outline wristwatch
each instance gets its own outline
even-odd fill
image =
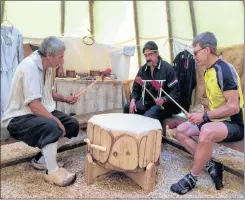
[[[210,121],[209,116],[208,118],[207,112],[204,112],[203,117],[203,121],[206,122]]]

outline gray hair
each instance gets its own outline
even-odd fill
[[[217,40],[214,34],[210,32],[206,32],[202,33],[196,36],[192,43],[192,45],[195,47],[198,43],[202,49],[203,48],[207,47],[211,48],[213,52],[216,52],[217,46]]]
[[[48,37],[44,39],[40,46],[38,51],[41,55],[45,57],[49,55],[50,56],[56,56],[58,51],[61,50],[65,50],[66,48],[64,42],[62,42],[59,38],[51,36],[52,37]]]

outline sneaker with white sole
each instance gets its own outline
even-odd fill
[[[37,169],[42,170],[47,170],[46,163],[38,163],[36,159],[34,157],[31,161],[32,166]],[[64,166],[64,162],[58,161],[57,163],[59,167],[63,167]]]
[[[74,183],[76,179],[76,174],[74,173],[72,173],[63,168],[59,168],[52,174],[47,174],[48,172],[44,175],[44,180],[49,183],[62,187],[68,186]]]

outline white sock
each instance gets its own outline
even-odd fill
[[[44,156],[42,156],[38,159],[40,160],[37,160],[37,163],[44,164],[45,162]]]
[[[48,174],[51,174],[55,172],[59,167],[58,167],[56,158],[57,154],[57,142],[53,143],[52,143],[45,146],[41,149],[43,156],[45,160],[48,171]]]
[[[191,170],[190,173],[190,174],[196,178],[200,175],[193,174]]]
[[[69,139],[67,137],[63,137],[58,140],[57,149],[58,149],[62,146],[66,144],[66,143]],[[37,160],[37,163],[41,164],[45,164],[45,161],[44,156],[42,156],[38,159],[40,160]]]

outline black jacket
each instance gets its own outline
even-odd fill
[[[179,88],[179,84],[176,76],[175,71],[171,65],[165,61],[164,61],[159,58],[158,65],[155,67],[152,78],[151,73],[150,67],[146,64],[142,66],[139,70],[137,74],[137,76],[141,77],[142,80],[165,80],[163,83],[162,89],[166,91],[173,99],[178,101],[178,100],[180,93]],[[137,100],[141,99],[143,89],[141,85],[139,85],[135,80],[133,84],[132,97],[133,99]],[[146,87],[153,95],[153,96],[157,98],[159,94],[159,90],[158,92],[152,85],[150,81],[146,83]],[[155,103],[151,96],[145,91],[144,102],[144,103],[149,104],[155,104]],[[168,100],[167,101],[164,105],[164,107],[168,106],[172,107],[175,106],[171,99],[162,92],[160,97],[164,97]],[[177,112],[172,112],[175,113]]]
[[[185,50],[181,52],[175,57],[173,64],[174,64],[173,68],[175,69],[177,77],[179,81],[180,89],[180,95],[179,99],[180,103],[181,106],[188,111],[192,102],[191,101],[192,96],[192,92],[196,85],[196,64],[194,59],[193,58],[192,54],[191,54],[186,50]]]

